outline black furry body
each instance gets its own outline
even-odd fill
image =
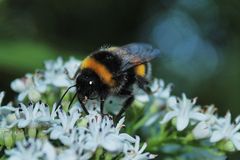
[[[133,101],[134,100],[133,89],[133,84],[137,84],[140,88],[149,93],[152,92],[147,85],[148,83],[147,75],[148,67],[148,62],[154,58],[159,55],[159,51],[146,44],[134,43],[121,47],[104,48],[94,52],[87,57],[83,62],[80,69],[79,73],[77,74],[76,83],[77,91],[76,95],[82,106],[87,115],[88,112],[84,105],[88,99],[100,99],[101,113],[103,113],[104,102],[108,96],[112,96],[125,97],[127,98],[122,108],[117,116],[118,119],[122,114]]]

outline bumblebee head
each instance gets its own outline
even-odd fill
[[[98,76],[91,70],[87,69],[83,69],[79,74],[76,81],[77,90],[78,94],[78,98],[83,102],[85,102],[89,99],[94,99],[98,98],[99,94],[99,90],[100,80]]]

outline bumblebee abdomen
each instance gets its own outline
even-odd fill
[[[103,83],[111,87],[113,87],[117,85],[117,83],[113,76],[115,73],[119,72],[121,64],[121,59],[116,55],[114,55],[110,52],[100,51],[102,52],[98,52],[94,53],[88,57],[82,62],[81,69],[90,69],[92,70],[99,76]]]
[[[97,53],[92,55],[91,57],[93,58],[103,65],[113,74],[119,72],[120,70],[122,59],[117,55],[111,52],[105,51],[100,51],[102,52],[97,52]]]

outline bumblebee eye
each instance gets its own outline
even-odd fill
[[[93,83],[93,81],[89,81],[89,84],[92,85]]]

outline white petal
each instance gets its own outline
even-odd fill
[[[55,160],[56,158],[56,152],[53,146],[47,141],[46,141],[43,146],[42,152],[43,151],[45,154],[46,152],[47,159],[50,160]]]
[[[70,118],[72,118],[69,125],[70,128],[73,128],[80,116],[81,115],[77,113],[79,112],[74,112],[76,113],[73,113],[72,117]]]
[[[4,98],[5,94],[5,92],[1,92],[0,95],[0,106],[1,106],[3,98]]]
[[[177,101],[176,97],[172,97],[174,96],[170,97],[167,101],[167,106],[174,110],[176,109]]]
[[[240,129],[240,123],[238,124],[234,127],[234,128],[232,132],[235,133]]]
[[[231,137],[232,142],[238,151],[240,151],[240,133],[239,132],[235,134],[234,134],[232,138]]]
[[[237,125],[240,121],[240,115],[238,115],[235,119],[235,122]]]
[[[20,119],[18,122],[18,127],[21,128],[25,128],[28,124],[29,126],[30,121]]]
[[[143,153],[147,146],[147,144],[145,142],[139,151],[139,153]]]
[[[22,80],[18,79],[17,79],[13,81],[10,86],[11,86],[11,89],[17,92],[21,92],[26,89],[26,87]]]
[[[87,142],[84,146],[85,149],[88,150],[93,151],[93,153],[96,149],[98,145],[96,142],[92,141],[87,141]]]
[[[199,123],[198,123],[195,127],[192,132],[196,140],[197,139],[201,139],[210,137],[212,132],[211,131],[210,127],[208,126],[206,122],[201,122]]]
[[[172,119],[177,116],[177,112],[173,111],[168,112],[166,115],[165,115],[163,119],[160,123],[162,124],[166,123]]]
[[[183,130],[188,126],[189,122],[189,117],[185,116],[186,117],[181,116],[177,116],[177,120],[176,127],[178,131],[182,131]]]
[[[150,154],[148,154],[148,159],[153,159],[157,157],[158,157],[158,155]]]
[[[25,91],[19,94],[17,99],[19,100],[17,101],[21,101],[20,102],[24,100],[24,99],[27,95],[27,92]]]
[[[118,123],[117,122],[116,129],[117,133],[119,133],[119,132],[124,125],[123,122],[124,124],[125,118],[124,116],[123,119],[122,117]]]
[[[72,141],[71,143],[70,137],[64,136],[60,136],[59,138],[60,140],[63,144],[69,146],[67,145],[71,145]]]
[[[58,129],[55,129],[51,132],[50,137],[52,139],[58,139],[60,136],[61,135],[64,133],[62,131]]]
[[[78,70],[81,62],[78,60],[72,57],[70,57],[70,59],[65,63],[64,68],[66,68],[66,70],[67,70],[70,77],[74,77],[74,76]]]
[[[126,140],[132,143],[135,143],[136,140],[132,137],[129,135],[125,133],[122,133],[118,136],[120,136],[122,140]]]
[[[14,121],[10,124],[6,127],[8,128],[11,128],[15,126],[18,122],[17,120],[15,121]]]
[[[102,144],[103,148],[104,148],[110,152],[118,152],[122,151],[123,147],[123,144],[121,140],[120,140],[118,136],[114,135],[110,135],[106,137],[106,138]]]
[[[35,89],[30,89],[28,93],[28,96],[31,101],[36,102],[40,100],[41,96],[41,94]]]
[[[136,100],[141,101],[139,102],[145,103],[149,101],[149,96],[146,94],[140,94],[142,95],[137,95],[135,96]]]
[[[10,156],[8,160],[21,160],[21,157],[15,156],[11,156],[11,158]]]
[[[207,119],[207,116],[202,113],[191,111],[193,112],[190,112],[189,116],[192,120],[193,119],[200,121],[203,121]]]
[[[212,134],[211,139],[210,137],[210,142],[214,143],[219,141],[224,138],[224,135],[222,133],[218,131],[214,131]]]
[[[63,74],[61,75],[56,76],[53,82],[52,83],[54,86],[59,87],[67,87],[72,84],[70,82],[67,78],[66,75]]]
[[[12,111],[15,111],[17,109],[15,107],[9,106],[2,106],[4,107],[0,107],[0,114],[4,114],[9,113]]]
[[[134,148],[136,152],[137,150],[138,152],[140,145],[140,137],[138,136],[136,136],[136,140]]]
[[[228,111],[225,116],[225,121],[230,124],[231,124],[231,115],[230,111]]]

